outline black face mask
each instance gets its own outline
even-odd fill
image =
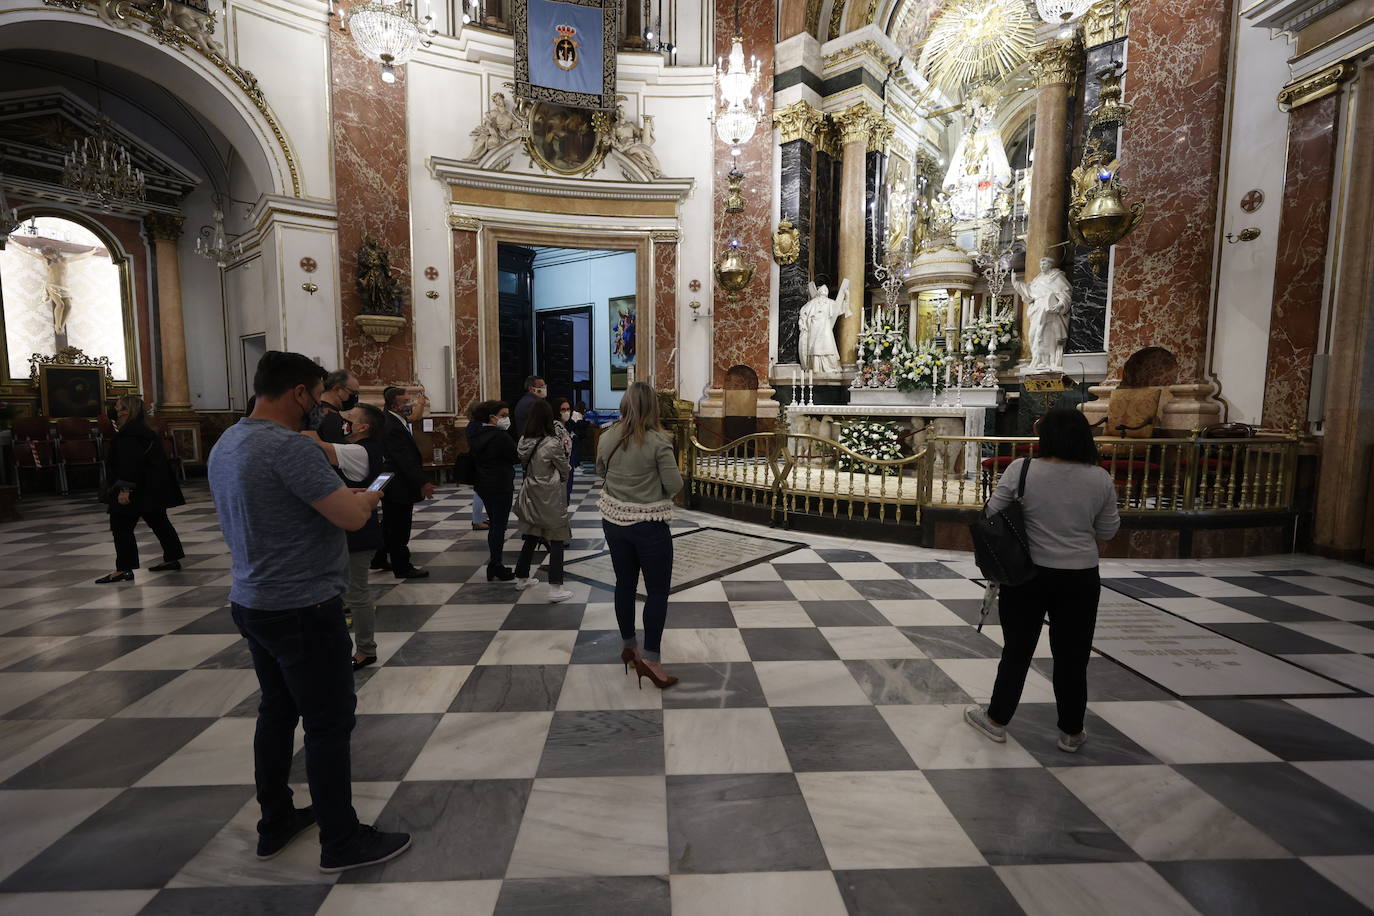
[[[359,396],[358,392],[350,392],[349,396],[342,402],[339,409],[342,411],[346,411],[351,410],[356,407],[359,401]]]

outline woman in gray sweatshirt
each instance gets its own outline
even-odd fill
[[[998,608],[1003,634],[1003,650],[989,707],[969,706],[964,713],[968,723],[996,742],[1005,742],[1005,728],[1016,711],[1044,620],[1048,614],[1059,732],[1058,746],[1066,752],[1075,753],[1087,738],[1083,727],[1087,700],[1086,677],[1100,591],[1098,542],[1112,539],[1121,525],[1112,477],[1099,465],[1099,453],[1086,418],[1076,409],[1060,408],[1049,411],[1038,423],[1039,447],[1037,457],[1017,459],[1006,468],[988,504],[988,512],[1000,510],[1015,500],[1023,462],[1030,461],[1022,503],[1030,556],[1038,571],[1025,585],[1001,587]]]

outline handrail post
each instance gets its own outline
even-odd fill
[[[1201,450],[1201,429],[1194,428],[1188,453],[1188,461],[1185,471],[1185,476],[1183,498],[1183,511],[1191,511],[1195,504],[1195,493],[1198,469],[1202,459]]]

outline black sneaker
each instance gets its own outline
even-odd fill
[[[393,572],[396,579],[419,579],[428,578],[430,574],[428,570],[424,570],[416,567],[412,567],[408,570],[402,571],[397,570]]]
[[[325,873],[336,873],[359,867],[383,863],[398,856],[410,847],[412,837],[406,833],[384,833],[369,825],[360,825],[358,832],[345,849],[333,854],[321,851],[320,870]]]
[[[313,808],[309,806],[303,809],[294,809],[290,824],[278,831],[268,834],[259,834],[256,854],[258,859],[265,860],[276,857],[298,836],[316,823]]]

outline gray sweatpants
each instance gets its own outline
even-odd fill
[[[376,656],[375,633],[375,609],[368,585],[369,569],[374,550],[354,551],[349,553],[349,584],[344,596],[344,602],[352,616],[356,652],[365,656]]]

